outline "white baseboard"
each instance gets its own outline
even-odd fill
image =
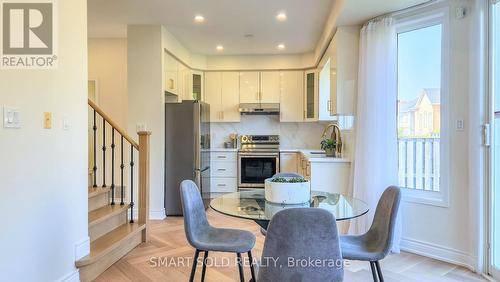
[[[75,261],[77,261],[86,256],[90,254],[90,239],[87,235],[87,237],[81,240],[75,244]]]
[[[402,238],[401,243],[401,250],[412,253],[428,257],[450,263],[461,266],[467,268],[472,271],[476,272],[476,263],[477,259],[469,254],[465,252],[451,248],[446,247],[414,239],[408,238]]]
[[[165,209],[163,208],[160,210],[150,210],[149,217],[150,220],[162,220],[166,218]],[[138,210],[136,209],[134,209],[133,215],[134,219],[137,219],[138,217]]]
[[[79,271],[78,269],[75,269],[75,271],[58,280],[58,281],[63,282],[80,282]]]

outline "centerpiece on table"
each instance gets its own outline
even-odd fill
[[[291,205],[302,204],[311,201],[311,194],[310,181],[301,177],[277,177],[275,178],[270,178],[265,180],[265,199],[269,202],[274,203]]]

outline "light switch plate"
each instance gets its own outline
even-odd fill
[[[464,131],[465,125],[464,126],[464,121],[463,119],[459,119],[457,120],[456,121],[456,130],[459,131]]]
[[[18,108],[16,108],[4,106],[3,109],[3,124],[4,128],[12,128],[16,129],[17,128],[21,128],[21,126],[20,113]]]

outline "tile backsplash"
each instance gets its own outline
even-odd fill
[[[279,116],[263,115],[242,115],[240,123],[211,123],[211,148],[222,148],[225,141],[229,141],[229,134],[234,133],[241,135],[247,134],[250,135],[280,135],[281,141],[280,147],[283,149],[320,149],[321,135],[326,124],[317,122],[291,123],[280,123]]]

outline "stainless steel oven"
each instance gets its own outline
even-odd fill
[[[238,152],[238,188],[264,188],[264,180],[271,177],[275,174],[279,172],[279,136],[275,135],[244,135],[240,137],[240,149]]]

